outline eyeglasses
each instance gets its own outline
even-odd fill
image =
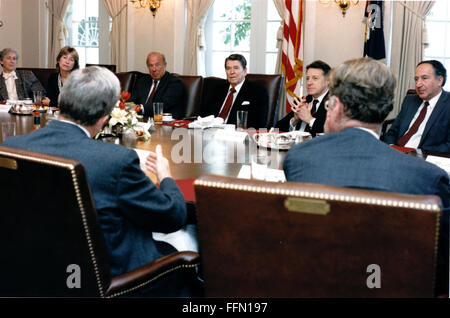
[[[326,111],[328,111],[330,108],[331,106],[331,109],[334,108],[334,107],[336,103],[336,96],[332,95],[333,96],[330,96],[328,100],[325,102],[324,106]]]

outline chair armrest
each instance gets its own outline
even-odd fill
[[[111,283],[106,293],[105,297],[114,297],[122,295],[138,289],[143,286],[149,284],[160,277],[179,269],[194,268],[200,264],[200,257],[198,253],[189,251],[183,251],[170,254],[138,268],[132,271],[112,278]]]

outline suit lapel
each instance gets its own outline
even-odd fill
[[[426,136],[430,130],[431,128],[438,119],[438,118],[443,111],[444,107],[447,107],[448,104],[447,101],[449,97],[448,94],[444,91],[442,91],[442,93],[438,101],[435,106],[431,115],[428,120],[421,138],[420,145],[422,145],[423,141],[424,141]]]
[[[24,81],[21,74],[17,71],[16,70],[17,78],[15,81],[16,89],[19,100],[21,100],[25,99],[26,95],[24,89]]]
[[[164,92],[165,85],[166,87],[168,83],[168,79],[169,75],[167,71],[166,71],[162,78],[161,78],[156,90],[155,94],[153,98],[153,101],[163,90]],[[150,85],[151,87],[151,84]]]
[[[1,75],[0,76],[0,94],[5,101],[10,98],[9,97],[6,86],[4,76],[3,78],[3,74]]]

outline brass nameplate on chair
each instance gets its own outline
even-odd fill
[[[310,214],[323,215],[327,215],[330,210],[330,205],[326,201],[322,200],[317,200],[298,198],[291,198],[286,199],[284,203],[286,209],[291,212],[306,213]]]
[[[0,158],[0,167],[9,169],[13,170],[17,170],[17,161],[13,159],[5,158]]]

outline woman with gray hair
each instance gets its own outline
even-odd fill
[[[4,69],[0,77],[0,100],[5,101],[9,99],[16,100],[22,100],[28,98],[33,98],[33,92],[40,91],[45,95],[45,90],[42,85],[36,77],[33,72],[26,70],[16,70],[17,62],[19,57],[17,51],[7,47],[0,52],[0,63]]]

